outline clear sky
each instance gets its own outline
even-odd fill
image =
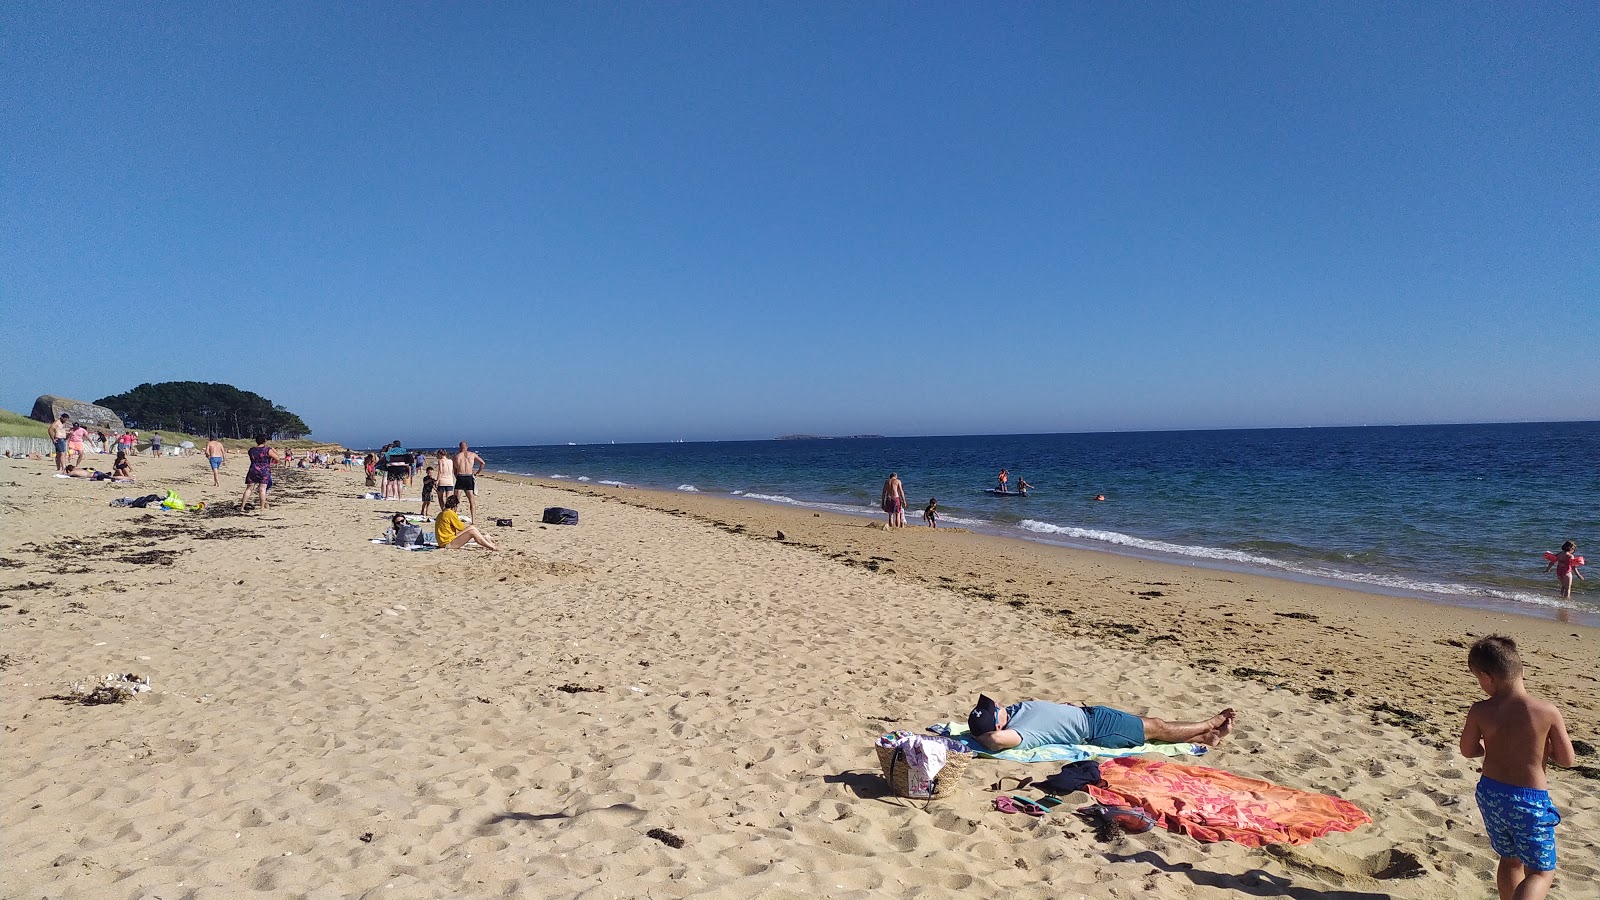
[[[746,438],[792,433],[948,434],[1600,418],[1600,4],[669,3],[212,4],[12,2],[1,35],[0,406],[25,412],[40,392],[94,399],[150,380],[226,381],[301,413],[320,437],[362,444],[400,438],[413,445]]]

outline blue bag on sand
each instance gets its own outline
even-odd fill
[[[543,523],[562,525],[577,525],[579,521],[579,515],[577,511],[559,507],[544,508],[542,519]]]

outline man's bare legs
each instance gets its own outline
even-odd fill
[[[1146,741],[1175,743],[1190,742],[1211,746],[1219,742],[1231,732],[1236,715],[1232,708],[1227,708],[1212,718],[1202,722],[1170,722],[1159,718],[1141,717],[1145,730]]]
[[[475,490],[465,490],[458,493],[464,493],[469,506],[469,517],[473,523],[477,521],[475,509]]]

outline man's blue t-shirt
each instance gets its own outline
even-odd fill
[[[1014,749],[1027,750],[1050,744],[1063,744],[1076,745],[1086,743],[1089,732],[1087,716],[1082,707],[1044,701],[1030,700],[1006,706],[1008,717],[1006,728],[1018,732],[1022,742]]]

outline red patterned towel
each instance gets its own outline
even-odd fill
[[[1303,844],[1334,831],[1347,832],[1369,823],[1371,818],[1350,802],[1338,798],[1296,790],[1206,767],[1128,757],[1101,761],[1100,768],[1106,787],[1091,786],[1086,790],[1102,804],[1127,805],[1143,809],[1170,831],[1185,833],[1203,842],[1232,841],[1253,847],[1274,843]]]

